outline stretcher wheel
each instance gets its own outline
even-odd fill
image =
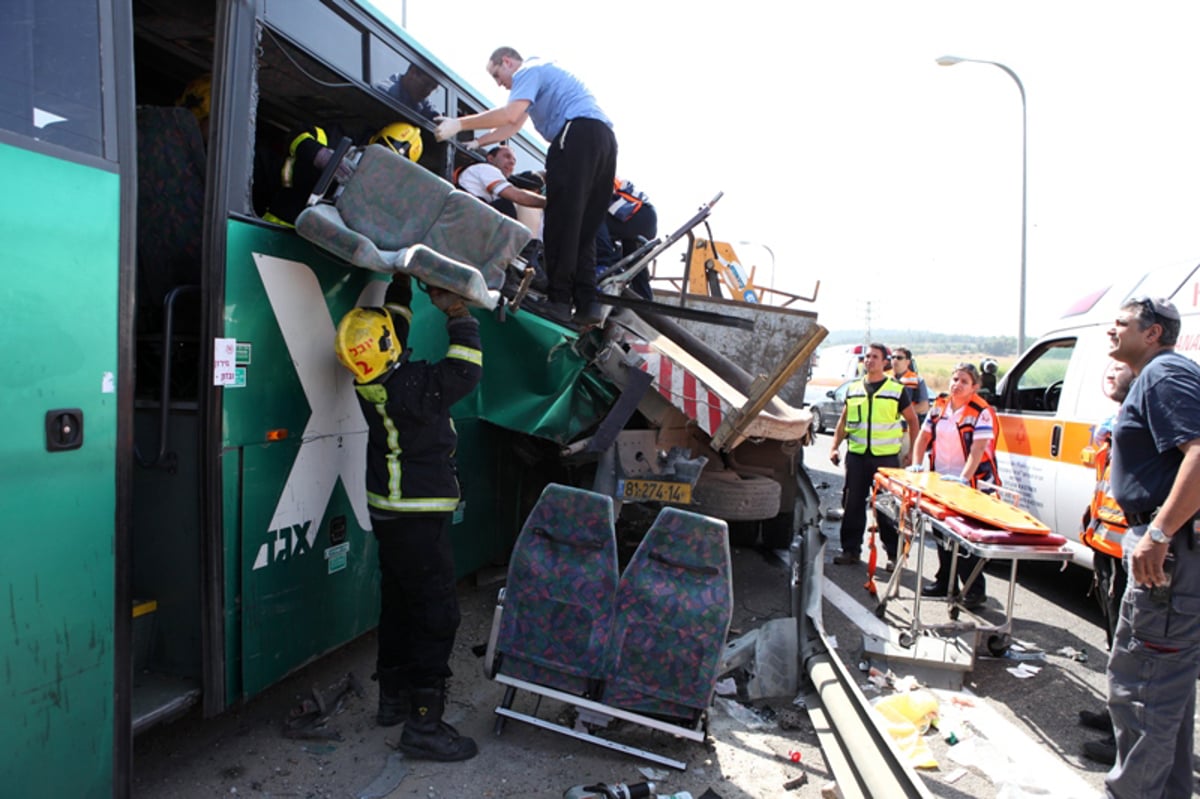
[[[887,602],[885,600],[878,603],[874,611],[874,615],[879,619],[884,619],[886,615],[886,606]]]
[[[901,647],[907,649],[911,648],[914,643],[914,637],[911,631],[901,631],[898,638],[898,642]]]
[[[1011,646],[1012,640],[1010,635],[1006,634],[995,634],[988,637],[986,643],[987,648],[990,654],[997,657],[1003,657]]]

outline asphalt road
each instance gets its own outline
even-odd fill
[[[193,715],[144,733],[135,743],[135,797],[182,799],[234,795],[260,797],[352,797],[390,769],[404,770],[392,797],[558,797],[570,785],[591,781],[637,781],[644,773],[638,759],[511,721],[502,736],[493,735],[493,711],[501,688],[484,677],[472,647],[486,640],[502,571],[460,585],[464,620],[454,655],[449,721],[480,741],[481,755],[463,764],[396,761],[389,743],[397,731],[374,726],[373,635],[369,635],[306,667],[240,707],[208,721]],[[1095,601],[1088,595],[1090,572],[1044,564],[1023,564],[1015,597],[1012,634],[1031,659],[976,657],[969,672],[948,672],[922,663],[919,669],[869,658],[863,651],[864,631],[882,633],[911,624],[911,602],[890,602],[883,621],[875,616],[876,600],[864,589],[865,569],[831,565],[837,550],[838,522],[825,521],[824,626],[869,699],[885,699],[895,692],[876,688],[858,666],[867,662],[901,679],[917,671],[925,684],[942,685],[949,675],[961,675],[962,689],[936,691],[943,726],[918,737],[931,762],[919,771],[933,795],[952,798],[1042,795],[1063,799],[1100,796],[1106,767],[1081,758],[1083,742],[1101,736],[1077,724],[1078,710],[1103,708],[1105,642]],[[704,745],[653,736],[631,740],[688,762],[688,771],[663,774],[659,793],[688,790],[697,797],[711,789],[722,799],[820,796],[820,787],[832,778],[807,718],[784,727],[785,699],[770,702],[775,714],[759,719],[723,702],[711,713],[710,738]],[[771,554],[742,548],[734,551],[735,635],[789,613],[786,566]],[[280,735],[283,722],[314,685],[327,686],[350,670],[367,684],[364,698],[352,698],[330,720],[336,740],[293,740]],[[839,507],[842,475],[827,459],[829,437],[823,435],[803,453],[825,510]],[[1002,601],[1007,595],[1007,569],[988,568],[988,601],[981,624],[1003,621]],[[945,603],[924,603],[921,621],[932,624],[947,620]],[[803,769],[809,784],[790,791],[781,788]],[[1037,670],[1022,679],[1009,671],[1025,664]],[[951,725],[962,742],[950,746],[944,733]],[[931,577],[937,557],[930,550],[924,565]],[[912,587],[916,575],[909,571],[903,584]],[[553,707],[540,715],[554,720]]]

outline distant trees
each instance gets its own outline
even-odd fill
[[[1018,356],[1016,336],[972,336],[960,334],[949,334],[924,331],[882,329],[870,331],[871,341],[879,341],[892,346],[901,345],[909,347],[916,354],[928,353],[981,354],[997,357]],[[866,330],[831,331],[822,346],[865,343]]]

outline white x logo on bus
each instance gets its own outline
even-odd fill
[[[354,392],[351,375],[338,363],[332,346],[336,328],[316,275],[306,264],[257,253],[254,259],[311,410],[298,453],[267,530],[275,530],[322,519],[339,476],[346,490],[360,528],[371,529],[365,494],[366,422]],[[384,284],[372,280],[364,290],[359,303],[380,304]],[[317,534],[317,524],[311,524],[305,532],[310,550]],[[265,563],[266,552],[259,552],[259,560]]]

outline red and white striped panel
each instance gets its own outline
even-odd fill
[[[641,340],[625,338],[631,350],[639,354],[642,359],[639,368],[653,377],[653,385],[660,395],[694,421],[710,436],[715,433],[731,406],[720,398],[718,394],[711,390],[692,373],[651,345]]]

